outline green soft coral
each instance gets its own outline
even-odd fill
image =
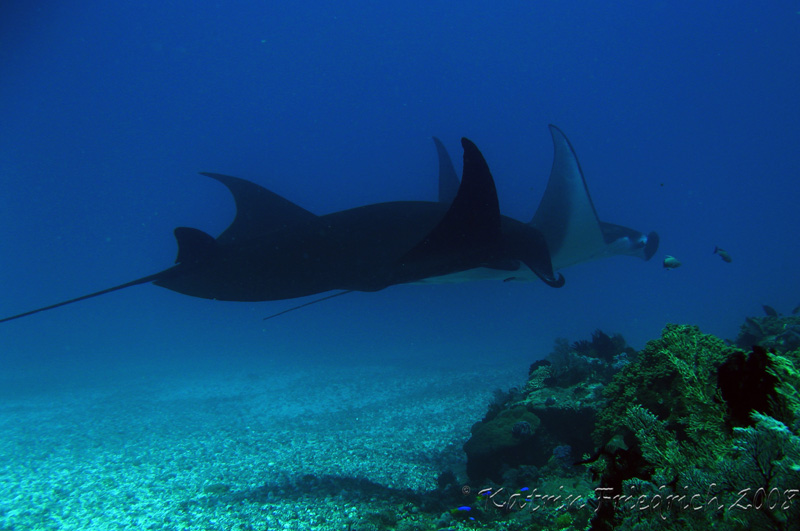
[[[594,436],[596,442],[601,444],[611,438],[623,425],[629,407],[633,404],[639,404],[654,414],[677,434],[678,439],[708,442],[719,440],[724,430],[724,407],[717,398],[716,372],[725,359],[737,350],[712,335],[702,334],[696,326],[670,324],[663,330],[660,338],[647,343],[636,362],[629,365],[616,375],[603,393],[608,401],[606,406],[600,413]]]
[[[767,414],[751,410],[752,426],[733,428],[726,406],[717,390],[717,370],[727,359],[745,354],[712,336],[701,334],[696,327],[669,325],[659,339],[649,343],[638,361],[616,376],[606,392],[608,403],[600,418],[597,434],[606,437],[613,433],[627,432],[653,468],[651,475],[634,477],[625,481],[622,490],[643,495],[649,499],[660,496],[710,492],[720,498],[701,510],[676,510],[669,513],[671,529],[708,529],[721,526],[731,530],[759,529],[800,530],[800,502],[789,503],[789,491],[799,498],[800,470],[800,373],[797,369],[800,351],[779,354],[769,353],[765,371],[774,378],[774,391],[771,395]],[[614,522],[619,530],[647,529],[663,524],[662,514],[636,511],[615,514]],[[735,501],[745,492],[749,493],[751,503],[758,490],[771,495],[770,501],[780,494],[781,507],[741,510]]]
[[[770,365],[768,369],[771,374],[776,377],[778,382],[775,388],[777,397],[771,404],[772,416],[790,426],[796,434],[800,431],[800,371],[796,370],[800,363],[800,349],[783,355],[769,353]]]
[[[659,469],[666,469],[677,470],[693,464],[686,459],[682,446],[671,431],[667,429],[666,423],[659,421],[655,415],[638,404],[629,407],[623,420],[623,424],[633,432],[639,443],[644,458]]]
[[[758,504],[756,493],[760,490],[770,497],[771,502],[775,499],[775,494],[780,495],[780,503],[764,503],[757,511],[749,507],[741,512],[749,519],[750,528],[767,528],[779,530],[800,528],[800,504],[790,502],[786,493],[787,489],[794,490],[795,498],[800,484],[800,437],[784,423],[769,416],[753,412],[755,425],[751,427],[734,429],[732,448],[728,459],[719,462],[723,489],[731,493],[741,493],[743,488],[754,494],[744,505],[748,503]]]

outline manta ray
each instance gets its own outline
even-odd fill
[[[659,245],[659,236],[655,231],[647,234],[616,224],[600,221],[589,193],[584,175],[574,149],[565,134],[557,126],[549,125],[554,147],[554,159],[546,189],[534,216],[528,224],[538,229],[544,234],[550,252],[553,269],[557,271],[570,266],[606,257],[621,255],[636,256],[648,262],[656,252]],[[451,159],[442,142],[434,136],[439,162],[439,201],[446,204],[452,201],[459,187],[459,181]],[[521,268],[512,275],[482,268],[453,276],[453,281],[460,281],[468,276],[472,279],[489,278],[500,278],[506,281],[525,281],[536,280],[531,271]],[[447,279],[429,279],[438,282]]]
[[[355,291],[374,292],[396,284],[499,278],[506,280],[540,280],[552,287],[564,286],[564,277],[554,269],[608,255],[625,254],[651,258],[659,241],[654,232],[649,235],[598,220],[573,149],[561,131],[551,125],[555,146],[555,159],[545,194],[533,220],[527,223],[501,215],[494,181],[485,159],[474,143],[463,137],[463,169],[460,183],[450,158],[439,139],[435,139],[439,158],[439,201],[399,201],[373,204],[318,216],[259,185],[240,178],[214,173],[201,173],[225,185],[234,198],[237,212],[232,223],[216,238],[196,228],[178,227],[174,231],[179,251],[174,265],[160,272],[79,297],[1,319],[5,322],[140,284],[151,283],[189,296],[226,301],[264,301],[289,299],[333,291],[338,292],[313,302]]]

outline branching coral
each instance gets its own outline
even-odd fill
[[[696,328],[669,326],[659,340],[649,342],[639,361],[619,373],[607,391],[609,403],[601,415],[598,433],[617,433],[622,429],[635,436],[630,440],[654,468],[649,477],[640,475],[625,481],[619,494],[634,492],[648,500],[659,499],[672,500],[669,511],[670,529],[705,529],[722,526],[726,529],[800,530],[800,417],[800,376],[793,362],[795,355],[781,356],[760,349],[755,352],[752,363],[726,377],[734,379],[734,394],[745,396],[762,386],[761,412],[754,408],[742,411],[753,419],[748,426],[730,429],[732,411],[725,402],[731,400],[732,392],[717,393],[715,369],[723,366],[720,360],[749,360],[743,352],[728,347],[716,338],[700,334]],[[617,529],[644,529],[663,523],[664,512],[630,511],[618,509],[612,517]],[[695,496],[707,503],[694,506]],[[758,368],[758,374],[752,374],[752,367]],[[651,404],[661,412],[651,411]]]
[[[622,423],[633,432],[639,442],[643,457],[660,469],[670,469],[677,472],[690,465],[682,452],[681,446],[674,434],[667,428],[666,423],[661,421],[651,412],[636,403],[628,409]]]
[[[547,364],[550,369],[550,376],[543,383],[547,386],[567,387],[595,382],[606,382],[616,372],[636,355],[636,351],[627,345],[624,339],[620,334],[608,335],[597,329],[592,335],[591,341],[583,340],[577,341],[571,345],[566,338],[557,338],[552,352],[547,356],[546,360],[541,360],[532,365],[529,374],[532,378],[534,372],[541,371],[542,365]]]
[[[750,349],[754,344],[783,353],[800,347],[800,315],[784,316],[774,315],[759,317],[748,317],[741,326],[735,344],[744,349]]]
[[[800,350],[778,354],[759,348],[748,354],[692,326],[667,325],[660,338],[650,341],[634,361],[624,364],[600,395],[597,391],[616,369],[609,358],[589,354],[594,342],[607,347],[614,338],[596,333],[592,340],[571,345],[560,339],[550,356],[533,364],[520,400],[509,400],[498,394],[496,416],[473,428],[471,440],[467,443],[469,477],[508,481],[528,463],[546,472],[543,456],[564,452],[567,444],[580,454],[604,494],[596,499],[591,529],[639,530],[665,527],[676,530],[707,529],[800,531],[800,371]],[[599,450],[585,443],[590,425]]]
[[[779,484],[800,486],[800,437],[791,431],[788,426],[773,418],[759,413],[753,413],[754,426],[745,428],[735,428],[732,447],[732,459],[724,461],[723,466],[724,476],[732,488],[744,486],[763,487],[768,491]]]
[[[771,416],[790,426],[794,433],[800,433],[800,373],[797,369],[797,365],[800,361],[800,349],[782,356],[769,353],[771,362],[768,371],[778,380],[775,388],[776,396],[770,403]]]
[[[700,529],[721,528],[734,530],[759,529],[783,531],[800,529],[800,437],[782,422],[763,414],[753,413],[754,426],[735,429],[726,444],[713,446],[714,453],[701,460],[687,456],[697,453],[690,442],[680,443],[666,425],[641,406],[631,406],[624,422],[636,435],[644,458],[656,465],[656,470],[650,479],[634,478],[625,481],[621,492],[623,501],[615,513],[616,530],[645,529],[663,524],[664,519],[669,519],[671,529]],[[661,505],[656,508],[656,498]]]
[[[720,439],[724,426],[724,408],[718,398],[716,375],[718,368],[727,357],[736,351],[714,336],[702,334],[697,327],[681,325],[667,325],[660,339],[649,341],[636,362],[628,365],[616,375],[603,392],[609,402],[600,415],[595,437],[596,442],[602,443],[614,435],[619,429],[630,404],[640,404],[654,414],[659,420],[666,421],[669,429],[675,431],[680,441],[689,437],[698,442],[702,440],[704,445]]]

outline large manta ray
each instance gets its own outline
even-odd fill
[[[355,291],[376,291],[395,284],[494,278],[525,280],[537,278],[554,287],[563,286],[564,278],[553,269],[611,254],[632,254],[649,260],[659,243],[655,233],[645,236],[631,229],[598,221],[576,157],[565,136],[551,125],[555,145],[555,160],[547,189],[534,219],[528,224],[501,215],[493,178],[481,153],[471,141],[462,138],[464,153],[462,178],[460,184],[451,161],[440,141],[436,140],[440,161],[440,194],[438,202],[410,201],[380,203],[318,216],[256,184],[234,177],[211,173],[202,173],[226,185],[236,201],[236,219],[216,239],[197,229],[182,227],[174,229],[179,251],[174,267],[107,289],[2,319],[1,323],[142,283],[150,283],[194,297],[233,301],[266,301],[300,297],[334,290]]]

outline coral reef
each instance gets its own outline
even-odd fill
[[[614,486],[610,492],[619,495],[629,492],[644,500],[670,500],[657,510],[643,510],[634,503],[622,504],[602,503],[593,522],[593,529],[639,529],[657,525],[669,518],[671,529],[704,529],[715,527],[730,529],[800,529],[800,503],[793,500],[800,484],[800,455],[797,451],[800,408],[797,391],[800,379],[793,362],[797,352],[785,357],[756,346],[750,354],[730,347],[715,337],[703,334],[695,327],[668,325],[659,340],[650,341],[637,362],[627,367],[615,377],[604,393],[609,401],[600,415],[595,437],[598,441],[621,435],[632,450],[637,448],[647,465]],[[593,465],[603,484],[613,454],[606,452],[603,466]]]
[[[602,392],[609,402],[600,414],[594,436],[596,442],[601,445],[621,429],[628,408],[632,404],[639,404],[652,412],[683,440],[690,437],[696,442],[719,438],[723,427],[724,406],[717,396],[716,372],[728,357],[738,351],[714,336],[702,334],[697,327],[682,325],[667,325],[659,339],[650,341],[639,355],[638,361],[623,368]]]
[[[476,481],[492,480],[498,483],[502,481],[501,471],[505,467],[514,467],[538,462],[537,442],[533,435],[541,423],[540,419],[523,406],[517,406],[501,412],[490,420],[477,423],[471,429],[472,436],[463,447],[468,456],[467,471],[470,478]]]
[[[579,340],[573,344],[573,349],[580,355],[599,359],[607,363],[612,363],[617,356],[623,353],[632,356],[636,356],[636,351],[627,345],[624,339],[620,334],[608,335],[598,329],[593,332],[591,341],[583,340]]]
[[[753,490],[752,504],[748,501],[741,506],[751,505],[753,518],[741,520],[750,527],[763,528],[770,526],[775,529],[800,529],[800,504],[792,504],[786,491],[793,490],[795,495],[800,487],[800,440],[797,429],[797,422],[794,430],[789,429],[785,424],[769,416],[753,412],[754,425],[746,428],[735,428],[730,458],[720,462],[722,475],[724,479],[723,489],[738,493],[744,488]],[[773,503],[776,494],[782,498],[781,503]],[[764,493],[760,502],[758,498],[758,490]]]
[[[510,487],[521,502],[528,487],[555,490],[571,484],[593,493],[591,503],[581,511],[548,509],[516,518],[521,528],[637,530],[655,528],[683,529],[729,529],[800,530],[800,349],[789,350],[795,317],[769,316],[748,318],[736,343],[743,350],[692,326],[667,324],[660,338],[650,341],[638,355],[625,346],[623,339],[596,331],[590,341],[557,340],[552,354],[532,364],[524,389],[498,394],[485,419],[474,426],[466,447],[470,480],[491,482],[490,496]],[[748,333],[759,341],[744,345]],[[504,504],[505,515],[519,510]]]
[[[783,354],[800,348],[800,315],[783,316],[776,313],[758,317],[748,317],[740,327],[739,333],[735,341],[735,345],[743,349],[748,350],[755,345]]]
[[[547,357],[532,364],[529,371],[528,380],[522,390],[513,389],[506,393],[496,392],[483,420],[472,427],[471,437],[464,447],[467,457],[467,473],[472,482],[490,482],[516,488],[528,487],[545,475],[570,477],[583,472],[583,468],[573,466],[582,454],[594,451],[591,434],[604,399],[601,392],[604,385],[636,355],[620,335],[610,336],[598,330],[592,336],[592,340],[570,344],[566,339],[557,339],[553,350]]]

